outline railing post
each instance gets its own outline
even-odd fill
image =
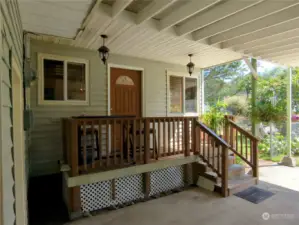
[[[145,164],[149,163],[150,159],[150,123],[150,119],[146,118],[144,121],[144,164]],[[150,172],[147,172],[143,174],[143,183],[145,198],[148,198],[150,193]]]
[[[184,135],[185,139],[184,142],[185,140],[184,145],[185,149],[184,154],[185,156],[189,156],[190,154],[190,146],[189,131],[189,120],[188,118],[184,118]]]
[[[226,197],[228,194],[228,148],[222,145],[222,167],[221,172],[222,192],[221,190],[223,197]]]
[[[252,146],[253,154],[252,152],[253,160],[253,166],[254,164],[253,172],[253,176],[257,178],[258,178],[259,174],[259,167],[258,152],[258,142],[255,140],[252,141],[253,147]]]
[[[70,130],[71,134],[71,176],[77,176],[79,175],[78,164],[78,155],[79,151],[78,140],[78,125],[77,120],[73,119],[71,122]],[[73,212],[77,212],[81,210],[80,190],[80,187],[74,187],[72,188],[71,189],[71,202],[72,210]]]

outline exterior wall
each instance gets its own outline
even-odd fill
[[[85,106],[67,105],[69,106],[38,105],[38,93],[37,82],[30,88],[31,95],[30,104],[34,114],[34,124],[31,136],[30,161],[31,175],[34,176],[59,172],[58,160],[62,159],[61,117],[66,117],[82,115],[108,115],[108,77],[107,70],[101,61],[96,51],[91,51],[58,44],[53,44],[35,40],[31,40],[31,67],[38,72],[37,63],[37,57],[38,53],[42,53],[79,58],[85,59],[89,61],[89,105]],[[143,69],[143,116],[166,116],[167,112],[167,101],[166,70],[185,72],[186,70],[184,66],[170,64],[118,55],[110,55],[109,60],[109,66],[120,65],[128,67],[135,67]]]
[[[0,64],[0,114],[1,118],[0,125],[0,133],[1,137],[0,146],[0,193],[0,224],[6,225],[21,224],[20,219],[22,218],[16,218],[15,211],[18,216],[19,202],[14,201],[20,188],[24,188],[24,181],[20,186],[18,182],[15,182],[15,178],[18,179],[18,172],[14,171],[15,166],[14,159],[15,161],[14,151],[15,153],[13,138],[13,99],[12,90],[14,86],[12,82],[12,61],[16,62],[14,66],[22,75],[22,63],[23,47],[22,28],[18,6],[16,0],[12,0],[10,1],[1,1],[0,6],[1,6],[0,17],[0,28],[1,32],[0,37],[0,53],[1,57]],[[23,220],[23,224],[27,223]]]

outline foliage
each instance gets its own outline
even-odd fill
[[[224,117],[227,105],[226,107],[226,104],[224,102],[218,101],[215,105],[210,107],[209,109],[202,117],[203,122],[211,129],[216,133],[219,134],[221,133],[224,122]]]
[[[293,139],[291,145],[292,153],[293,155],[297,155],[298,157],[299,153],[299,138],[297,137]]]
[[[224,99],[224,103],[225,102],[227,106],[227,110],[230,114],[240,116],[247,116],[248,114],[248,102],[245,96],[231,96],[233,97],[228,97]]]
[[[273,155],[276,155],[285,154],[287,149],[286,148],[286,141],[283,135],[279,133],[274,134],[276,135],[272,135],[272,147]],[[261,141],[258,146],[259,153],[261,157],[270,156],[270,135],[266,135]]]

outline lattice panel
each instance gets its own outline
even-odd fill
[[[115,196],[115,200],[112,199],[112,181],[107,181],[99,182],[91,184],[83,185],[80,186],[81,202],[82,211],[85,212],[92,211],[123,203],[128,202],[139,199],[144,198],[142,182],[142,174],[130,176],[120,178],[115,180],[115,185],[116,191]]]
[[[111,206],[138,200],[144,198],[142,174],[135,175],[119,178],[115,180],[115,200],[112,199],[112,180],[104,181],[91,184],[81,185],[80,188],[81,202],[82,212],[88,212],[93,211],[105,208]],[[184,177],[183,166],[179,166],[177,167],[171,167],[151,172],[151,189],[150,196],[163,192],[166,192],[178,188],[184,187]]]
[[[178,166],[176,167],[171,167],[163,169],[158,170],[151,172],[151,187],[150,196],[163,192],[166,192],[172,190],[176,188],[180,188],[184,187],[184,175],[183,166]]]

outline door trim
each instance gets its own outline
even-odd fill
[[[110,116],[111,114],[111,97],[110,92],[111,86],[110,82],[111,76],[111,68],[116,68],[132,70],[139,71],[141,72],[141,117],[147,116],[146,115],[145,111],[146,109],[145,101],[144,76],[144,68],[128,66],[126,65],[122,65],[118,64],[108,63],[107,68],[107,86],[108,84],[107,93],[108,98],[107,99],[107,115]]]

